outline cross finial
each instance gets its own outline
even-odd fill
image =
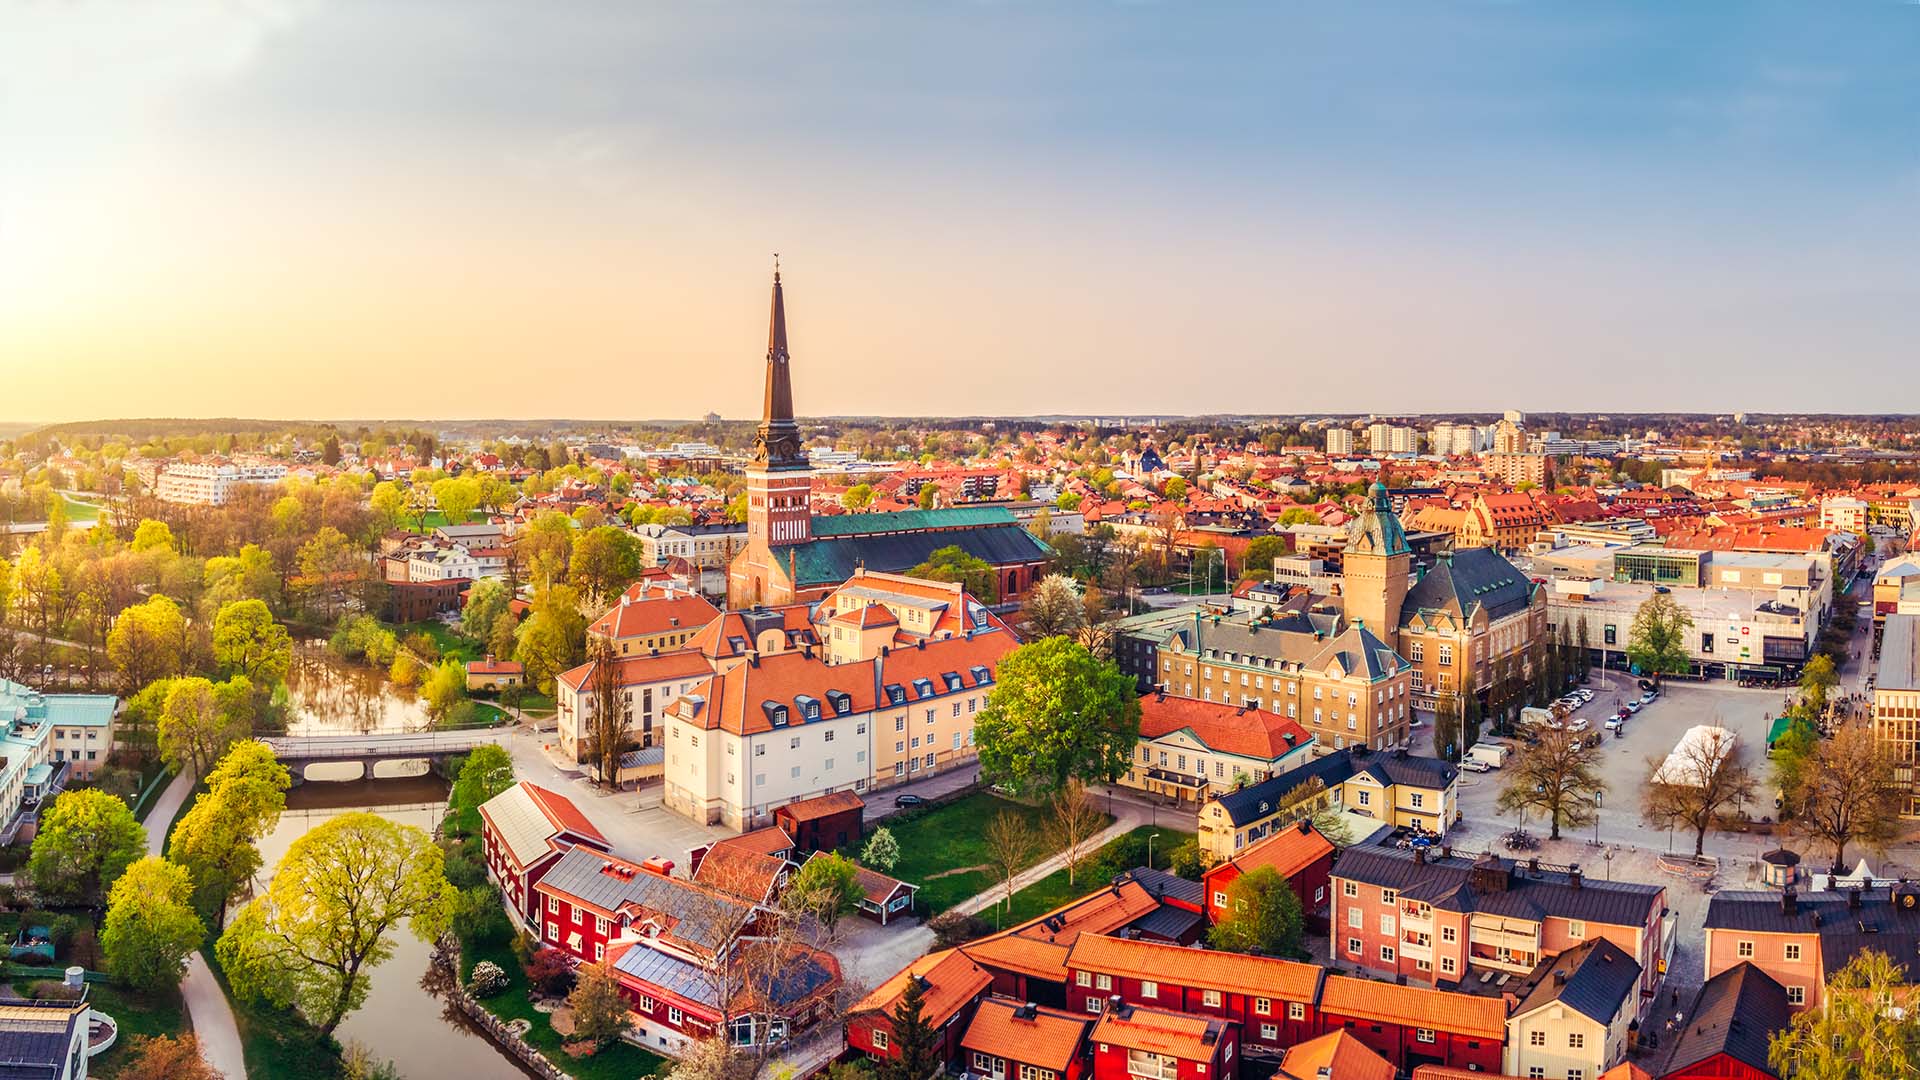
[[[779,280],[780,267],[779,260],[779,252],[773,253],[774,263],[774,271],[775,281]]]

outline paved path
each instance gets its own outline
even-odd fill
[[[196,951],[190,955],[181,990],[201,1053],[212,1068],[229,1080],[246,1080],[243,1048],[230,1004],[201,954]],[[163,855],[168,827],[194,789],[194,777],[182,771],[159,796],[147,816],[148,854]]]
[[[1090,856],[1108,844],[1141,826],[1164,820],[1169,831],[1167,846],[1155,848],[1156,859],[1180,840],[1172,834],[1175,829],[1194,832],[1197,823],[1189,819],[1191,812],[1167,808],[1158,809],[1116,791],[1112,801],[1114,822],[1089,842],[1084,849]],[[1067,862],[1064,853],[1056,853],[1015,875],[1012,890],[1018,891],[1063,868]],[[1005,899],[1006,890],[999,885],[957,904],[952,909],[969,914],[976,914]],[[1102,793],[1094,790],[1089,796],[1098,801]],[[1097,883],[1089,886],[1088,892],[1097,887]]]

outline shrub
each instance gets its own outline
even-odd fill
[[[525,973],[531,985],[544,996],[553,997],[563,996],[571,990],[574,982],[574,972],[565,955],[559,949],[545,948],[534,953],[525,966]]]
[[[509,977],[501,967],[491,961],[481,961],[474,966],[471,977],[471,989],[476,996],[484,998],[495,996],[505,990],[509,984]]]
[[[84,991],[79,988],[70,988],[59,980],[37,980],[29,986],[29,997],[34,1000],[51,1000],[66,1001],[77,1000]]]
[[[75,936],[85,925],[80,917],[69,914],[62,914],[54,917],[50,923],[51,937],[57,950],[65,950],[73,941]]]
[[[455,906],[453,921],[455,931],[463,940],[484,944],[504,942],[513,929],[506,915],[498,890],[490,884],[483,884],[463,890]]]
[[[951,948],[979,938],[992,930],[992,926],[978,917],[955,911],[948,911],[929,920],[927,925],[934,935],[937,948]]]

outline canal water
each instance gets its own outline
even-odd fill
[[[343,1021],[336,1033],[342,1044],[355,1040],[367,1046],[376,1058],[393,1061],[406,1080],[518,1078],[529,1075],[484,1036],[473,1031],[447,1003],[442,982],[447,978],[430,965],[431,946],[403,930],[394,933],[395,953],[371,973],[367,1001]],[[295,838],[340,814],[361,809],[432,834],[444,814],[449,785],[417,762],[381,766],[411,774],[367,780],[322,781],[330,768],[357,774],[358,765],[310,765],[311,781],[291,789],[280,825],[259,844],[267,874],[277,867]]]
[[[289,696],[288,727],[289,735],[327,735],[427,731],[432,722],[415,690],[395,686],[388,678],[386,671],[364,663],[344,660],[319,643],[303,642],[296,645],[286,681]]]

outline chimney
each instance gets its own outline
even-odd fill
[[[1569,885],[1572,889],[1577,890],[1581,889],[1583,884],[1582,873],[1578,866],[1574,865],[1569,867],[1568,873]]]
[[[1309,820],[1302,818],[1297,824],[1298,830],[1302,835],[1306,834],[1311,831],[1311,826]]]
[[[1862,905],[1862,891],[1859,887],[1851,888],[1847,891],[1847,905],[1850,910],[1859,910]]]
[[[1790,888],[1783,892],[1782,899],[1782,914],[1788,917],[1797,916],[1797,897],[1794,891]]]
[[[1553,981],[1555,986],[1565,986],[1568,980],[1568,976],[1565,969],[1556,969],[1553,973]]]
[[[1413,848],[1414,860],[1417,865],[1424,866],[1427,861],[1427,849],[1423,846],[1417,846]]]

